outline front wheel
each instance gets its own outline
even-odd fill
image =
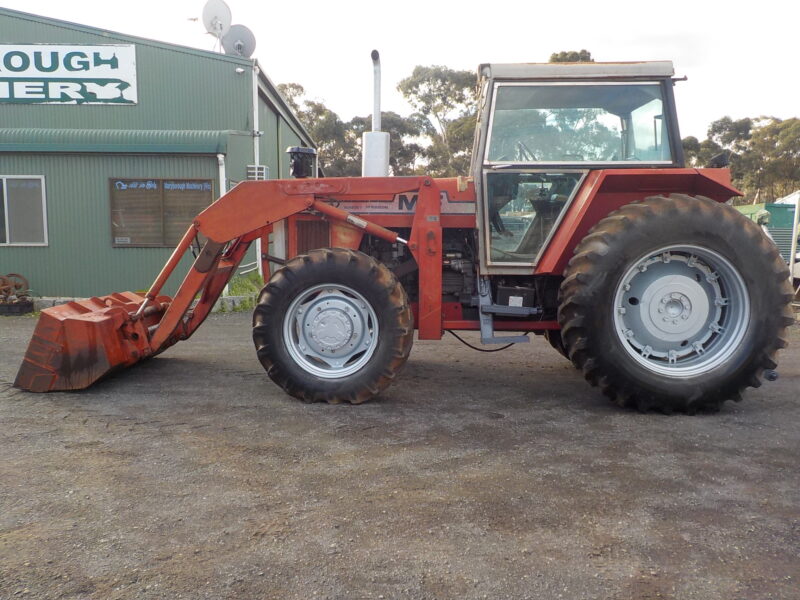
[[[793,322],[786,268],[774,245],[765,238],[759,228],[732,208],[701,197],[674,195],[625,206],[598,223],[577,247],[561,285],[559,316],[564,344],[571,359],[587,378],[620,404],[664,411],[694,412],[699,409],[716,409],[726,399],[738,399],[745,386],[758,386],[764,369],[774,369],[776,350],[785,346],[786,327]]]
[[[288,262],[262,290],[253,317],[253,337],[259,359],[271,379],[291,395],[308,402],[322,401],[360,403],[376,395],[390,384],[408,358],[413,339],[413,316],[403,287],[387,268],[361,252],[343,249],[313,250]]]

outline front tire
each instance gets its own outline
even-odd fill
[[[361,252],[343,249],[322,249],[293,259],[277,272],[262,290],[253,317],[253,337],[258,357],[271,379],[291,395],[307,402],[351,403],[359,404],[378,394],[392,382],[408,358],[413,340],[413,317],[405,291],[394,275],[384,266]]]
[[[700,197],[676,195],[655,197],[623,207],[598,223],[577,247],[566,271],[560,292],[559,323],[567,354],[588,380],[621,405],[668,412],[679,411],[715,410],[727,399],[740,399],[740,392],[748,386],[759,387],[764,369],[774,369],[777,350],[786,346],[786,327],[793,322],[787,269],[774,245],[767,240],[758,227],[731,207]]]

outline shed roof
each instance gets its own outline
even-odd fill
[[[246,67],[257,70],[260,87],[268,101],[295,131],[299,137],[304,138],[313,146],[314,142],[307,130],[294,113],[275,85],[262,69],[255,58],[247,58],[179,45],[126,34],[53,18],[0,7],[0,16],[42,23],[59,28],[78,31],[86,34],[102,36],[110,41],[118,41],[141,45],[145,45],[169,51],[178,52]]]
[[[569,63],[532,63],[506,64],[502,63],[484,64],[479,67],[479,75],[483,77],[491,77],[497,79],[595,79],[628,78],[665,78],[674,76],[674,69],[672,61],[644,61],[640,62],[615,62],[597,63],[591,62]]]
[[[250,64],[252,60],[242,57],[223,54],[211,51],[173,44],[90,26],[48,17],[0,7],[0,15],[25,20],[43,23],[55,27],[73,30],[92,35],[98,35],[113,40],[127,42],[132,44],[147,45],[167,50],[187,53],[208,58],[212,58],[237,64]]]
[[[211,154],[226,153],[230,135],[241,135],[250,136],[249,132],[229,131],[180,131],[146,130],[50,129],[18,128],[16,129],[0,129],[0,152],[65,152],[88,153],[142,153]]]

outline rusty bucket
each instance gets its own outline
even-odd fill
[[[15,387],[34,392],[84,389],[113,370],[129,366],[153,354],[148,338],[147,328],[157,323],[170,301],[169,297],[160,297],[146,309],[140,317],[134,316],[146,297],[132,292],[124,292],[68,303],[43,310],[14,383]]]

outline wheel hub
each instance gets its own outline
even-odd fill
[[[325,284],[311,287],[294,300],[288,309],[284,323],[284,339],[287,349],[298,365],[310,373],[323,378],[340,378],[356,372],[369,360],[375,349],[378,329],[376,313],[360,294],[348,287],[336,284]]]
[[[735,351],[747,328],[749,303],[746,287],[739,273],[723,256],[706,248],[686,245],[666,247],[649,254],[632,263],[618,285],[615,297],[615,328],[624,349],[640,364],[653,371],[664,375],[689,376],[707,372],[723,362]]]
[[[708,316],[709,304],[706,293],[695,280],[685,276],[667,275],[654,280],[646,289],[639,303],[643,325],[652,334],[671,341],[679,341],[695,335],[699,332]]]
[[[324,301],[324,308],[317,306],[317,311],[313,311],[306,320],[305,327],[310,333],[310,340],[318,351],[335,351],[341,349],[352,339],[355,327],[354,317],[347,313],[347,306],[344,302],[336,301]]]

